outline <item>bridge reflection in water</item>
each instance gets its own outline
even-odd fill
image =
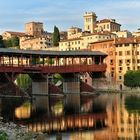
[[[22,106],[16,109],[15,114],[16,112],[16,117],[20,120],[22,120],[22,123],[28,126],[28,129],[35,132],[46,132],[50,133],[59,132],[66,132],[70,131],[87,130],[101,128],[105,127],[106,123],[107,115],[105,111],[105,110],[101,112],[95,113],[93,111],[94,103],[94,99],[97,97],[94,95],[85,96],[79,94],[75,95],[68,95],[64,98],[50,97],[42,97],[38,99],[39,97],[36,99],[41,101],[38,101],[34,100],[32,105],[24,107]],[[44,107],[41,105],[45,103],[48,98],[48,102]],[[70,101],[74,100],[73,101],[73,102]],[[27,119],[22,119],[25,118]]]
[[[99,114],[93,115],[95,114],[81,115],[76,115],[54,118],[46,118],[46,121],[36,122],[29,123],[29,130],[32,130],[36,132],[40,131],[41,132],[54,132],[67,131],[71,131],[85,129],[85,130],[88,129],[88,130],[90,129],[94,129],[94,128],[96,129],[98,123],[98,127],[102,127],[106,125],[105,124],[106,114],[104,113],[101,114]]]
[[[129,123],[127,120],[129,116],[127,113],[127,117],[122,115],[121,110],[119,110],[119,95],[109,95],[111,94],[95,95],[72,94],[68,95],[64,97],[56,96],[43,96],[45,97],[34,96],[32,101],[28,100],[18,99],[11,98],[7,99],[4,98],[0,99],[0,114],[4,119],[9,121],[13,121],[18,124],[26,125],[30,131],[41,132],[46,132],[48,135],[44,137],[48,140],[54,140],[58,138],[65,140],[105,140],[116,140],[118,136],[120,139],[124,133],[120,133],[122,126],[121,120],[123,116],[125,121]],[[126,129],[127,130],[131,129],[127,126],[131,125],[126,125]],[[132,130],[134,130],[134,125],[132,124]],[[129,137],[132,133],[128,132],[131,133],[126,136]],[[125,113],[125,111],[122,112]],[[123,107],[125,106],[120,106]]]

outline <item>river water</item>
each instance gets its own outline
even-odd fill
[[[79,94],[69,94],[65,96],[35,96],[30,100],[11,98],[7,99],[2,97],[0,100],[0,114],[4,119],[6,121],[12,121],[20,125],[26,125],[30,131],[47,133],[45,134],[46,140],[139,140],[140,138],[140,95],[136,94],[135,95],[119,94],[114,93],[110,94],[96,94],[91,95]]]

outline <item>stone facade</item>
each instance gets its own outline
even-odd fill
[[[29,35],[36,36],[41,36],[44,31],[43,27],[43,23],[39,22],[28,22],[30,23],[26,23],[25,26],[25,33]]]
[[[7,40],[13,37],[22,37],[26,35],[25,33],[21,32],[17,32],[9,31],[5,31],[2,35],[3,39],[6,40]]]

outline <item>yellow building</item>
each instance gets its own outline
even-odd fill
[[[111,33],[117,34],[115,35],[119,38],[124,37],[122,38],[127,38],[132,37],[132,33],[127,30],[122,30],[124,31],[115,31]]]
[[[121,38],[117,39],[115,43],[116,49],[116,80],[117,84],[121,87],[123,86],[124,78],[124,74],[129,70],[137,70],[137,43],[138,45],[136,38],[132,38],[134,37],[130,38]]]
[[[21,32],[7,31],[5,31],[2,35],[3,39],[6,40],[7,40],[13,37],[22,37],[26,35],[25,33]]]
[[[68,39],[78,38],[82,36],[82,29],[81,29],[77,27],[72,27],[68,29],[67,36]]]
[[[35,50],[48,50],[46,49],[52,47],[52,41],[51,37],[45,36],[41,36],[39,37],[35,37],[25,38],[21,38],[20,41],[20,49],[24,49]]]
[[[84,15],[84,31],[89,31],[91,33],[95,32],[94,31],[94,25],[96,24],[96,20],[97,16],[96,15],[94,12],[86,12]]]
[[[82,36],[78,38],[69,39],[60,41],[59,44],[59,50],[62,51],[67,51],[78,50],[85,49],[89,49],[89,44],[93,42],[100,41],[108,39],[115,38],[115,35],[111,33],[107,32],[100,32],[96,33],[92,33],[94,34],[86,33],[82,33]]]
[[[120,26],[119,22],[118,24],[115,19],[102,19],[104,20],[100,20],[96,22],[95,30],[100,31],[110,31],[108,32],[120,31],[121,24]]]

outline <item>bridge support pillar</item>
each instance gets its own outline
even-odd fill
[[[44,82],[32,82],[32,93],[38,95],[44,95],[48,94],[48,81]]]
[[[44,111],[48,113],[49,113],[49,97],[47,96],[49,93],[49,88],[48,79],[48,75],[34,74],[29,76],[32,78],[32,94],[35,99],[36,100],[32,102],[35,104],[36,111]]]
[[[78,74],[71,73],[73,74],[67,74],[63,75],[63,92],[66,93],[80,93],[80,75]]]

